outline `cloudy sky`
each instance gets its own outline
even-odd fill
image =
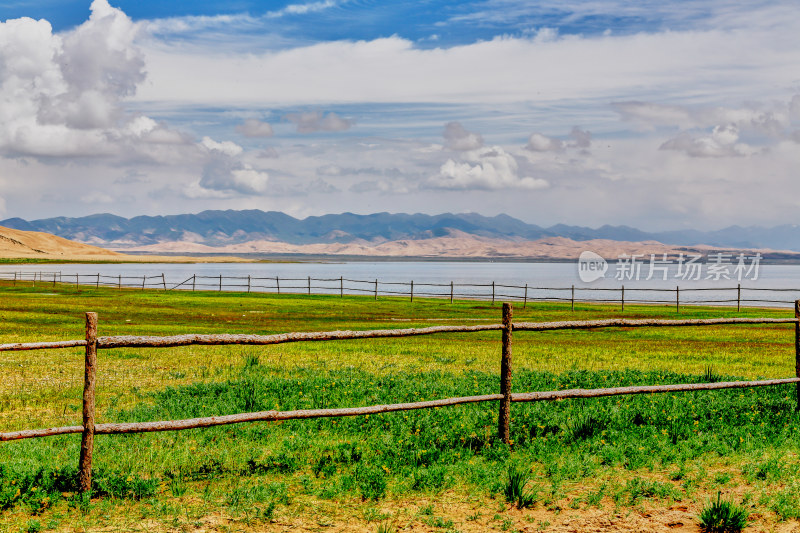
[[[336,212],[476,212],[486,215],[505,213],[536,224],[627,224],[649,230],[800,223],[800,16],[795,3],[775,1],[536,0],[266,1],[237,0],[222,2],[0,0],[0,218],[39,218],[108,212],[124,216],[188,213],[211,209],[276,209],[298,217]]]

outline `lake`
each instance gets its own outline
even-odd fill
[[[251,292],[307,292],[309,276],[313,293],[374,294],[376,278],[379,295],[408,294],[413,280],[415,296],[437,296],[449,298],[452,281],[454,297],[491,298],[493,281],[495,298],[520,300],[526,297],[525,287],[527,283],[527,299],[571,299],[573,288],[576,301],[620,301],[623,290],[626,302],[647,301],[675,302],[677,286],[681,303],[702,302],[735,305],[739,295],[743,304],[788,306],[800,296],[800,265],[757,265],[756,272],[736,272],[733,264],[727,266],[727,270],[712,272],[710,263],[696,276],[687,277],[680,264],[663,265],[651,273],[649,264],[643,263],[637,277],[632,270],[626,271],[618,264],[609,263],[606,277],[590,282],[580,280],[577,262],[549,262],[425,261],[332,261],[291,263],[99,264],[28,265],[0,265],[0,276],[4,279],[32,279],[72,283],[97,284],[115,286],[141,287],[143,280],[146,287],[192,290],[192,281],[196,290],[219,290],[221,274],[223,290],[246,291],[249,283]]]

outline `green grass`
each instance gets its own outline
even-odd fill
[[[512,491],[516,507],[540,507],[557,517],[561,511],[600,508],[684,505],[699,509],[722,483],[727,490],[740,486],[759,495],[752,507],[767,520],[791,520],[800,515],[792,487],[800,485],[800,421],[795,413],[795,386],[512,404],[511,447],[496,440],[497,406],[492,403],[358,417],[247,424],[178,432],[96,437],[95,499],[86,502],[75,495],[78,435],[0,443],[0,528],[116,527],[152,520],[157,531],[203,524],[214,529],[280,521],[301,524],[359,520],[399,526],[414,523],[455,530],[460,520],[477,520],[486,529],[504,529],[517,515],[492,516]],[[99,352],[98,422],[164,420],[273,409],[331,408],[411,401],[497,392],[501,334],[491,332],[406,338],[288,344],[265,347],[188,347],[165,349],[118,349]],[[0,288],[0,342],[73,339],[83,337],[83,311],[100,314],[100,334],[263,333],[500,322],[500,307],[483,302],[428,300],[409,301],[389,298],[197,293],[8,286]],[[516,332],[514,342],[514,391],[530,391],[789,376],[794,375],[794,337],[791,325],[693,328],[618,328],[590,331]],[[80,424],[82,351],[74,350],[0,353],[0,425],[4,430]],[[675,317],[674,307],[577,306],[543,303],[515,309],[515,319],[528,321],[625,317]],[[697,318],[723,316],[789,316],[789,310],[684,308],[680,316]],[[411,511],[428,498],[471,502],[465,512],[442,516]],[[509,472],[523,472],[512,488]]]

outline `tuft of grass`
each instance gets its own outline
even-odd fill
[[[525,471],[513,466],[508,469],[505,485],[503,491],[506,501],[514,505],[520,509],[533,507],[538,499],[538,492],[534,489],[526,489],[529,479]]]
[[[721,500],[721,494],[719,491],[716,501],[710,501],[708,505],[704,507],[699,515],[701,530],[708,533],[736,533],[741,531],[747,526],[749,514],[745,508],[727,500]]]

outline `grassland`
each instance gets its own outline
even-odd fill
[[[612,529],[696,530],[698,510],[719,493],[746,506],[755,530],[791,529],[800,515],[800,421],[794,412],[795,388],[790,386],[766,389],[626,397],[512,406],[512,447],[496,441],[496,405],[486,404],[366,417],[233,426],[171,433],[96,438],[96,490],[91,502],[74,494],[79,438],[75,435],[0,444],[0,531],[81,530],[334,531],[338,530],[509,531]],[[410,338],[287,344],[268,347],[196,347],[100,351],[98,403],[100,421],[143,421],[268,409],[351,406],[497,392],[500,348],[499,332]],[[100,314],[100,334],[257,333],[420,326],[447,323],[498,323],[501,309],[484,302],[380,299],[349,297],[198,293],[0,286],[0,342],[83,338],[83,311]],[[514,345],[514,391],[525,391],[632,384],[674,383],[734,377],[784,377],[794,375],[794,338],[791,325],[698,327],[516,333]],[[0,353],[0,425],[4,430],[79,424],[83,352],[74,350]],[[525,321],[622,317],[675,317],[674,308],[654,306],[626,307],[624,314],[612,306],[566,306],[544,303],[515,309],[515,319]],[[506,500],[509,472],[521,474],[530,501],[521,509]],[[682,308],[681,317],[735,316],[731,309]],[[748,309],[736,316],[789,316],[786,310]]]

